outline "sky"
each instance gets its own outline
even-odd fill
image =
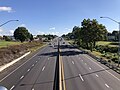
[[[23,26],[27,28],[31,34],[32,33],[33,35],[44,34],[55,34],[59,36],[63,34],[68,34],[66,33],[71,32],[73,27],[76,26],[81,26],[81,21],[82,23],[83,19],[88,19],[88,18],[92,19],[96,19],[99,23],[105,25],[108,31],[111,32],[114,30],[118,30],[118,24],[106,18],[100,18],[101,16],[105,17],[109,17],[118,21],[119,23],[120,19],[120,0],[0,0],[0,25],[7,21],[12,20],[20,20],[18,21],[10,22],[1,27],[0,28],[0,35],[12,35],[14,31],[17,27]]]

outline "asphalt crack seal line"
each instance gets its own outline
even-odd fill
[[[61,64],[60,62],[61,66],[61,77],[63,88],[63,90],[66,90],[66,87],[64,75],[64,70],[62,57],[60,55],[60,60]]]

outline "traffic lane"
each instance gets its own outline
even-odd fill
[[[97,72],[100,77],[112,88],[116,90],[119,90],[120,88],[120,79],[115,76],[113,76],[108,72],[109,70],[110,69],[106,67],[105,69],[100,67],[96,64],[94,62],[95,65],[91,65],[94,63],[92,62],[90,61],[93,60],[94,59],[89,58],[88,60],[86,59],[85,60],[88,64],[89,65],[90,65],[93,70],[93,74],[95,72]],[[85,58],[87,57],[83,57]],[[100,71],[100,69],[101,69],[101,70]],[[90,60],[90,59],[91,59],[91,60]]]
[[[36,83],[33,88],[36,90],[41,90],[39,89],[46,90],[53,90],[54,81],[55,73],[55,69],[57,57],[52,57],[48,60],[47,64],[44,69],[40,75],[37,79]]]
[[[81,66],[78,62],[75,61],[70,57],[67,59],[69,59],[68,64],[69,62],[70,66],[66,64],[68,62],[64,62],[65,75],[66,85],[67,90],[107,90],[106,86],[104,85],[102,80],[98,80],[96,76],[95,78],[95,75],[91,75],[87,74],[89,75],[84,75],[83,72],[89,73],[90,72],[89,69],[88,70],[85,66]],[[74,61],[75,63],[74,65],[70,65],[72,64],[70,60],[71,58],[73,62]],[[69,75],[67,75],[67,78],[66,75],[67,74],[69,73]],[[70,73],[71,73],[72,73],[71,76]],[[76,71],[76,75],[75,73]]]
[[[111,87],[109,88],[105,86],[108,85],[102,78],[100,78],[96,72],[92,73],[93,72],[92,68],[90,69],[91,68],[82,61],[78,60],[77,61],[75,57],[71,57],[73,60],[74,58],[76,69],[77,67],[78,72],[81,72],[81,76],[83,79],[85,84],[88,85],[88,89],[91,90],[105,90],[112,89]]]
[[[47,58],[40,58],[43,60],[40,62],[38,61],[36,65],[31,69],[29,68],[26,70],[27,74],[23,75],[19,78],[20,81],[16,83],[15,83],[14,87],[15,85],[14,89],[17,90],[26,90],[27,89],[28,90],[31,86],[31,89],[38,76],[41,72],[43,67],[47,61]],[[22,77],[23,76],[25,77]]]
[[[27,77],[26,75],[24,79],[23,77],[23,79],[15,89],[16,90],[27,90],[31,88],[31,90],[35,88],[37,84],[39,86],[40,86],[43,85],[42,87],[44,86],[43,84],[45,84],[45,87],[47,87],[46,84],[47,82],[47,84],[50,83],[50,85],[51,88],[53,88],[53,84],[52,86],[51,83],[53,83],[54,82],[53,77],[54,77],[55,59],[57,57],[53,56],[55,57],[43,56],[45,57],[41,58],[44,62],[42,63],[38,63],[37,66],[34,67],[33,70],[30,71],[27,75]],[[34,89],[37,90],[42,89],[43,90],[43,88],[41,88],[39,87],[39,89]],[[40,80],[38,83],[39,78]],[[48,89],[45,89],[46,90]]]
[[[5,77],[1,80],[0,85],[2,85],[8,88],[12,88],[11,87],[13,84],[18,82],[19,81],[19,77],[26,72],[27,68],[31,67],[33,63],[35,63],[36,56],[35,58],[35,56],[40,54],[41,52],[45,52],[47,49],[48,51],[48,47],[45,48],[41,50],[43,51],[39,52],[27,61],[26,62],[22,64],[23,65],[17,68],[12,72]],[[14,79],[13,80],[13,78],[14,78]]]
[[[65,56],[62,57],[64,70],[64,75],[66,87],[66,90],[82,90],[80,89],[85,90],[86,90],[82,82],[79,77],[78,72],[76,72],[76,70],[74,66],[75,65],[71,65],[73,64],[71,63],[69,58]],[[79,84],[79,85],[78,86],[78,84]]]
[[[76,62],[76,58],[77,59],[79,58],[75,56],[77,55],[73,56],[66,57],[68,58],[68,64],[69,63],[68,65],[67,63],[66,65],[67,62],[66,63],[64,61],[65,66],[64,67],[65,71],[65,79],[66,79],[69,81],[66,81],[66,86],[68,89],[69,90],[69,89],[72,90],[74,89],[79,90],[82,88],[82,90],[89,90],[87,89],[92,90],[107,90],[107,86],[106,88],[105,84],[102,84],[105,82],[101,79],[99,80],[94,76],[96,75],[89,75],[91,74],[85,75],[83,77],[83,72],[85,72],[84,74],[90,73],[90,72],[89,68],[84,65],[86,64],[78,64],[78,62]],[[78,75],[81,81],[82,82],[84,83],[81,84],[77,82],[80,81],[78,79],[76,80],[75,79],[78,77]],[[70,76],[70,72],[73,72],[74,74],[72,74]],[[67,76],[66,78],[66,74],[68,74],[69,78]],[[63,60],[65,61],[66,60],[67,61],[67,60],[67,59],[66,59]],[[72,79],[72,80],[68,80],[70,79]],[[67,70],[65,69],[68,68]],[[74,80],[75,80],[75,81],[71,81]],[[65,57],[64,55],[63,57]],[[74,66],[74,70],[73,68]],[[75,72],[76,74],[75,76]],[[75,83],[76,81],[77,83]],[[70,67],[69,65],[70,64]],[[70,84],[71,83],[73,84]],[[81,85],[83,86],[80,86]],[[97,86],[94,86],[95,85]]]
[[[94,63],[89,60],[90,59],[83,57],[85,56],[81,54],[80,56],[82,57],[75,56],[77,57],[74,57],[72,58],[76,60],[74,61],[80,61],[75,63],[78,64],[79,62],[80,66],[78,67],[82,66],[82,68],[85,64],[85,68],[86,66],[89,70],[90,69],[88,73],[82,75],[87,75],[92,74],[90,75],[94,74],[97,78],[98,76],[102,81],[102,83],[103,81],[106,87],[107,85],[107,88],[111,88],[117,90],[120,88],[119,86],[120,86],[119,80],[113,77],[113,76],[106,72],[107,71],[105,70],[109,68],[106,67],[106,69],[101,68],[102,67],[100,67]]]

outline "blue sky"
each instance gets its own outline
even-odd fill
[[[13,31],[19,26],[25,26],[31,33],[35,35],[38,34],[53,34],[62,35],[63,33],[67,33],[72,31],[72,29],[75,25],[77,26],[81,26],[81,23],[83,19],[89,19],[87,18],[93,19],[97,19],[98,22],[103,24],[104,25],[105,25],[108,30],[108,31],[112,32],[112,30],[118,29],[118,24],[117,24],[110,20],[103,18],[105,19],[101,19],[100,16],[107,16],[119,21],[120,21],[120,0],[0,0],[0,24],[12,19],[17,19],[20,21],[18,22],[11,22],[7,24],[0,28],[0,35],[6,34],[7,35],[12,35]]]

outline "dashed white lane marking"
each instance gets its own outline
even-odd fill
[[[45,65],[42,69],[43,72],[45,68]]]
[[[23,76],[22,75],[20,79],[23,79],[25,77]]]
[[[3,80],[4,80],[16,71],[28,62],[40,52],[37,53],[26,61],[14,70],[10,73],[0,80],[1,83]],[[41,50],[42,52],[45,48]]]
[[[87,63],[84,64],[87,65]]]
[[[80,73],[79,76],[80,77],[83,82],[84,80],[83,78]]]
[[[35,90],[33,87],[32,90]]]
[[[49,61],[49,58],[48,59]]]
[[[106,84],[104,85],[108,88],[111,88]]]
[[[106,68],[104,68],[96,62],[92,60],[92,59],[87,56],[84,57],[86,57],[92,61],[94,63],[103,69],[109,74],[115,78],[119,81],[120,81],[120,79],[108,71],[104,69]]]
[[[91,70],[90,66],[89,69]]]
[[[12,89],[16,86],[14,85],[10,88],[10,90],[14,90]]]
[[[26,71],[29,72],[31,70],[29,69]]]
[[[100,77],[96,74],[95,75],[96,77]]]
[[[34,65],[33,63],[32,68]]]
[[[37,60],[36,63],[38,62]]]
[[[74,61],[72,61],[72,64],[74,64]]]

